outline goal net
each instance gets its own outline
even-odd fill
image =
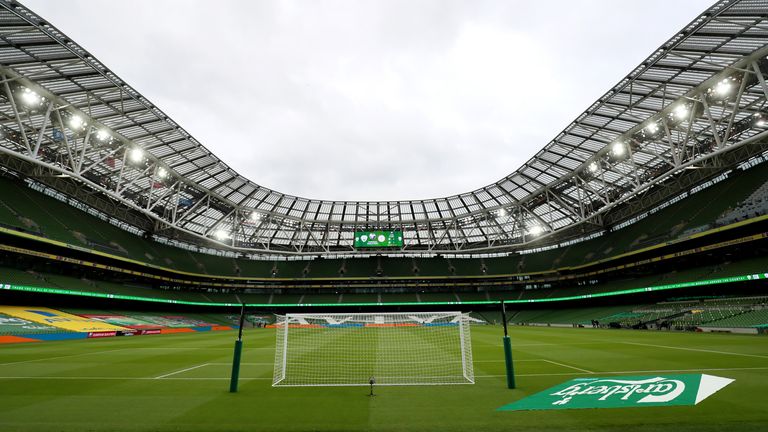
[[[421,313],[348,313],[296,314],[278,315],[276,325],[276,347],[273,386],[343,386],[368,385],[371,378],[375,379],[376,385],[417,385],[474,384],[469,321],[468,315],[457,312],[425,312]]]

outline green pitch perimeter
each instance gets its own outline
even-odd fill
[[[476,385],[378,388],[376,397],[367,397],[367,387],[313,388],[271,388],[274,330],[262,329],[246,331],[239,394],[228,393],[234,331],[0,346],[0,431],[23,431],[308,431],[414,430],[425,431],[539,431],[546,430],[569,431],[764,431],[768,421],[768,337],[523,327],[512,328],[518,390],[506,390],[501,327],[472,327]],[[704,373],[736,379],[734,383],[696,406],[584,410],[500,412],[496,408],[576,377],[588,376],[593,372],[603,376],[684,373]]]

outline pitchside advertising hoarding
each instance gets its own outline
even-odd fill
[[[703,374],[683,374],[677,375],[626,376],[580,378],[571,380],[526,398],[501,407],[498,411],[541,410],[599,408],[615,408],[695,405],[734,381],[733,379]]]
[[[354,233],[354,248],[374,248],[397,247],[402,247],[404,244],[402,231],[359,231]]]

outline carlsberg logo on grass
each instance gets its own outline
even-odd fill
[[[609,401],[613,398],[640,404],[647,403],[669,402],[674,400],[686,390],[686,384],[680,380],[661,377],[655,377],[648,379],[635,380],[619,379],[599,379],[574,384],[560,391],[551,394],[555,396],[561,396],[560,400],[555,401],[552,405],[567,405],[574,397],[585,396],[595,396],[586,399],[596,399],[600,401]]]
[[[702,374],[687,374],[683,375],[583,378],[572,380],[503,407],[498,410],[531,410],[628,407],[691,405],[695,405],[732,382],[732,379]]]

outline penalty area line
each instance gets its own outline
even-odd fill
[[[661,373],[695,372],[710,371],[738,371],[761,370],[768,370],[768,367],[743,367],[739,368],[707,368],[685,369],[646,370],[618,371],[604,371],[590,372],[554,373],[519,374],[514,376],[523,377],[552,376],[590,375],[595,374],[605,375],[614,374],[620,375],[623,374]],[[506,377],[506,375],[475,375],[475,378],[497,378]]]
[[[98,351],[92,351],[83,353],[50,357],[41,358],[19,361],[10,362],[6,363],[0,363],[0,366],[4,366],[37,362],[42,362],[50,360],[55,360],[67,358],[77,357],[115,352],[128,350],[132,350],[134,348],[121,348],[119,349],[114,349]]]
[[[240,365],[245,366],[274,366],[274,362],[241,362]],[[231,366],[233,362],[211,362],[213,363],[208,363],[209,365],[222,366]]]
[[[161,379],[165,378],[181,373],[189,371],[209,365],[211,363],[205,363],[194,366],[185,369],[179,370],[162,375],[154,377],[153,379]]]
[[[669,349],[699,352],[720,354],[729,355],[760,358],[768,359],[768,356],[752,354],[723,351],[712,350],[693,348],[679,347],[651,344],[631,342],[619,342],[621,343],[631,345],[644,346]]]
[[[76,376],[0,376],[0,380],[129,380],[154,381],[158,379],[153,377],[104,377],[94,376],[90,377]],[[197,380],[231,380],[227,377],[169,377],[162,380],[196,381]],[[240,380],[267,380],[271,381],[273,377],[241,377]]]
[[[596,372],[589,370],[569,365],[557,362],[551,360],[543,359],[542,361],[550,363],[559,366],[576,370],[590,374],[594,374]]]

